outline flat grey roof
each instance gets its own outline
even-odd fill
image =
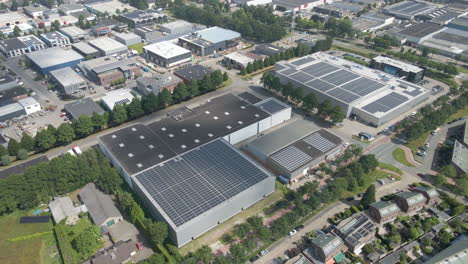
[[[415,37],[417,38],[421,38],[433,33],[439,31],[443,29],[443,27],[439,25],[431,23],[419,23],[406,28],[398,33],[398,34]]]
[[[427,3],[414,1],[406,1],[399,3],[386,7],[385,10],[390,13],[396,15],[408,16],[412,16],[425,12],[432,10],[434,7],[431,5]]]
[[[101,50],[104,51],[112,51],[115,49],[119,49],[126,50],[127,48],[125,45],[115,40],[108,37],[100,37],[93,40],[90,40],[88,43],[96,48]]]
[[[175,71],[174,74],[184,79],[189,80],[201,80],[204,76],[213,72],[214,71],[204,66],[199,64],[195,64]]]
[[[204,29],[196,32],[197,35],[201,38],[212,43],[218,43],[223,41],[227,41],[239,38],[241,37],[240,33],[239,33],[235,31],[215,26],[210,28]]]
[[[465,173],[468,173],[468,148],[457,140],[456,139],[455,143],[452,156],[452,162],[458,167]]]
[[[59,47],[52,47],[52,48],[36,51],[25,55],[31,60],[42,69],[50,67],[56,65],[63,64],[65,63],[84,59],[84,57],[79,54],[75,51],[69,49],[67,50],[63,49]]]
[[[99,52],[98,50],[88,44],[84,42],[77,42],[79,43],[74,43],[72,46],[77,49],[81,51],[86,54],[91,54]]]
[[[50,72],[50,73],[61,85],[65,86],[82,83],[82,82],[86,82],[84,78],[73,70],[73,69],[69,67],[65,67],[65,68],[58,69]]]
[[[72,37],[78,37],[83,35],[87,35],[88,33],[80,28],[76,26],[70,26],[68,27],[59,28],[61,29],[59,31]]]
[[[105,111],[95,102],[90,98],[84,98],[64,105],[64,108],[76,121],[80,116],[85,115],[89,117],[92,117],[93,113],[103,114]]]

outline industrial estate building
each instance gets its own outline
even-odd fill
[[[139,92],[146,95],[152,93],[156,95],[165,89],[166,89],[172,93],[174,89],[182,80],[178,77],[169,73],[164,74],[158,74],[151,77],[141,77],[137,79],[137,88]]]
[[[81,40],[85,40],[89,38],[89,34],[87,32],[76,26],[68,26],[70,27],[66,27],[60,28],[60,30],[59,31],[69,38],[72,43],[75,43],[80,41]]]
[[[386,123],[412,108],[429,97],[430,91],[425,88],[375,70],[323,53],[320,52],[290,61],[281,61],[276,64],[276,74],[284,84],[291,83],[296,87],[300,87],[304,89],[305,94],[314,92],[320,103],[327,99],[334,104],[342,107],[346,117],[354,118],[366,123],[377,127]]]
[[[0,51],[7,57],[13,57],[22,55],[47,48],[46,44],[34,35],[27,35],[29,36],[24,36],[13,38],[2,40],[0,40]]]
[[[19,101],[13,102],[9,101],[9,103],[5,104],[0,107],[0,122],[4,122],[12,119],[28,115],[37,112],[41,110],[41,106],[34,98],[30,97],[25,98],[17,100]]]
[[[280,174],[284,178],[279,178],[286,182],[294,182],[308,173],[309,169],[314,167],[327,160],[333,159],[341,151],[342,141],[340,138],[324,129],[320,129],[309,122],[302,120],[297,120],[255,140],[244,146],[245,150],[252,154],[257,159]],[[274,124],[278,124],[290,118],[291,112],[291,108],[282,106],[284,104],[276,100],[274,101],[257,103],[257,105],[263,105],[262,109],[268,109],[272,116],[272,122],[275,121]]]
[[[99,50],[95,49],[95,48],[84,42],[80,42],[72,44],[72,49],[74,50],[86,58],[88,58],[86,57],[96,58],[100,56],[100,54]]]
[[[407,43],[415,45],[421,44],[424,41],[429,39],[435,35],[441,32],[445,29],[444,27],[436,24],[430,23],[416,23],[406,27],[402,30],[397,33],[398,38],[405,40]]]
[[[192,57],[191,51],[184,48],[174,44],[170,42],[159,42],[161,43],[156,43],[148,45],[143,47],[144,53],[145,58],[149,61],[158,65],[169,68],[183,63],[191,61]]]
[[[117,41],[127,46],[135,45],[136,44],[141,43],[141,37],[133,33],[115,33],[114,36]]]
[[[231,145],[255,135],[271,127],[271,115],[257,107],[231,94],[227,94],[213,99],[194,108],[183,108],[170,113],[168,117],[147,125],[139,124],[133,125],[98,138],[100,147],[129,184],[145,202],[153,216],[168,223],[171,238],[178,247],[182,246],[192,240],[273,192],[275,178]]]
[[[371,67],[377,69],[395,76],[404,78],[407,81],[414,83],[418,83],[422,81],[425,73],[425,69],[411,64],[400,61],[387,57],[381,56],[377,56],[372,59],[371,63]]]
[[[5,91],[13,88],[17,86],[17,84],[16,79],[13,78],[8,75],[2,75],[4,76],[0,76],[0,91]]]
[[[83,56],[74,51],[70,49],[66,50],[59,47],[51,48],[27,54],[26,57],[31,61],[33,69],[34,68],[43,75],[48,75],[51,71],[67,67],[76,68],[78,64],[84,60]]]
[[[191,81],[195,81],[202,80],[205,75],[210,74],[214,71],[212,70],[199,64],[194,64],[196,65],[189,65],[181,69],[174,71],[174,74],[183,80],[187,84]]]
[[[113,111],[115,105],[126,105],[130,103],[133,100],[134,96],[131,91],[132,90],[128,89],[124,88],[125,89],[119,89],[108,92],[106,95],[101,98],[102,105],[109,111]]]
[[[102,56],[106,56],[114,54],[122,54],[127,52],[127,46],[115,40],[108,37],[100,37],[95,39],[88,42],[89,44],[90,45],[100,51],[101,55]]]
[[[159,30],[168,34],[182,34],[187,33],[193,29],[194,25],[193,24],[183,20],[177,20],[172,22],[171,22],[160,25]]]
[[[134,79],[136,74],[141,75],[141,69],[137,66],[137,62],[132,58],[119,60],[111,56],[106,57],[102,57],[82,62],[78,66],[86,77],[93,82],[102,85],[110,85],[114,81],[122,79]]]
[[[418,15],[422,14],[427,13],[435,9],[435,6],[425,2],[411,1],[404,1],[399,3],[391,5],[383,9],[384,13],[391,15],[399,19],[410,20],[414,19]]]
[[[86,98],[78,100],[77,100],[64,105],[65,110],[73,119],[78,120],[80,116],[85,115],[89,117],[92,117],[94,113],[100,114],[104,114],[105,112],[99,105],[90,98]]]
[[[195,54],[199,56],[206,56],[233,47],[237,45],[237,40],[241,37],[240,33],[230,30],[225,29],[218,27],[212,27],[206,29],[200,30],[188,35],[179,38],[179,45],[190,50]]]
[[[65,47],[70,45],[70,39],[66,36],[59,32],[48,32],[40,35],[40,38],[50,47]]]
[[[167,21],[167,17],[165,13],[160,13],[155,10],[147,9],[149,10],[131,12],[127,13],[121,14],[120,15],[121,20],[128,24],[132,28],[137,28],[151,26],[162,23],[166,21]]]
[[[73,97],[79,97],[84,96],[87,89],[88,85],[85,79],[71,68],[70,67],[67,67],[55,70],[50,72],[51,78],[53,82],[57,84],[60,89],[67,95]]]

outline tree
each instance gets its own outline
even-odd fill
[[[189,97],[193,97],[198,95],[200,92],[198,86],[198,82],[194,80],[191,80],[187,86],[187,92],[188,90]]]
[[[162,222],[159,222],[150,220],[152,223],[148,226],[147,224],[147,230],[149,237],[154,244],[158,245],[162,245],[165,239],[167,238],[168,234],[167,225]]]
[[[37,133],[36,137],[35,138],[36,144],[36,148],[41,151],[47,150],[53,147],[56,142],[56,140],[55,136],[51,131],[47,129],[48,130],[43,130]]]
[[[12,0],[10,8],[11,11],[17,11],[19,6],[17,1],[16,0]]]
[[[420,228],[416,227],[410,227],[408,231],[409,231],[408,235],[411,240],[413,240],[419,237],[423,232]]]
[[[127,112],[125,106],[120,104],[116,104],[111,115],[111,119],[113,124],[116,125],[118,125],[124,122],[128,119],[127,114]]]
[[[291,96],[294,91],[294,88],[292,84],[288,82],[287,84],[282,86],[281,91],[282,95],[287,99],[288,99],[290,95]]]
[[[23,149],[19,149],[17,154],[17,158],[21,160],[24,160],[28,158],[28,154],[29,155],[27,150]]]
[[[376,190],[375,185],[373,184],[371,184],[366,191],[362,199],[360,204],[366,208],[372,203],[374,203],[376,200],[375,196]]]
[[[0,145],[0,157],[7,155],[8,155],[8,151],[7,148],[6,148],[2,145]]]
[[[175,102],[180,102],[184,100],[189,96],[189,92],[186,85],[182,82],[180,82],[174,89],[173,94],[173,98]]]
[[[246,253],[247,253],[243,245],[241,244],[235,244],[230,247],[230,254],[232,258],[234,264],[239,264],[244,262],[247,255]]]
[[[1,162],[3,166],[7,166],[11,164],[11,160],[9,156],[7,155],[5,155],[1,157]]]
[[[220,70],[216,70],[210,74],[210,76],[214,86],[218,86],[222,84],[223,80],[223,75],[221,71]]]
[[[375,157],[375,155],[371,154],[367,155],[364,155],[359,158],[359,161],[363,168],[366,174],[376,169],[379,163],[379,162]]]
[[[446,245],[450,243],[450,242],[453,237],[445,228],[441,230],[440,230],[438,234],[438,236],[442,244]]]
[[[169,90],[165,88],[158,96],[158,105],[162,107],[166,107],[172,104],[172,99],[173,101],[172,95]]]
[[[101,239],[99,228],[94,225],[89,227],[83,231],[73,240],[72,244],[74,248],[78,253],[80,255],[80,259],[84,260],[88,258],[94,254],[97,248],[99,248],[103,243]]]
[[[212,250],[209,246],[205,245],[203,245],[203,246],[195,251],[193,255],[194,257],[197,261],[197,263],[211,263],[214,257]]]
[[[250,63],[250,61],[247,65],[246,70],[248,74],[249,72],[249,74],[255,71],[254,70],[253,64]]]
[[[61,25],[59,21],[57,20],[54,21],[52,26],[54,26],[52,27],[56,29],[54,30],[59,30]]]
[[[134,119],[139,117],[143,115],[144,113],[144,111],[142,107],[141,100],[138,98],[136,97],[135,96],[127,107],[127,112],[130,119]]]
[[[345,115],[341,107],[339,106],[334,106],[329,116],[331,120],[332,120],[334,124],[341,123],[343,120],[345,116]]]
[[[151,113],[157,110],[158,106],[158,100],[157,96],[153,93],[152,92],[147,95],[142,97],[141,103],[143,109],[146,114]]]
[[[10,156],[16,156],[21,146],[15,139],[11,138],[8,144],[7,149],[8,147],[8,152]]]
[[[27,133],[23,133],[21,140],[21,144],[20,142],[21,148],[28,150],[26,151],[32,151],[34,150],[34,146],[35,142],[33,138],[28,134]]]
[[[455,178],[457,175],[456,169],[451,165],[445,165],[447,166],[443,166],[440,170],[440,173],[447,177],[451,178]]]
[[[372,253],[375,252],[375,247],[371,244],[366,244],[365,246],[364,244],[363,250],[367,255]]]
[[[227,72],[224,72],[223,75],[223,81],[225,81],[229,80],[229,77]]]
[[[20,28],[16,25],[15,25],[13,29],[13,32],[14,36],[19,37],[17,36],[21,36],[21,32],[22,32]]]
[[[24,0],[22,4],[23,7],[29,6],[30,4],[30,2],[28,0]]]
[[[74,128],[69,124],[67,123],[62,123],[58,128],[56,133],[57,141],[58,143],[63,145],[72,142],[75,138],[76,136]]]
[[[294,103],[298,104],[303,101],[304,96],[304,92],[302,88],[300,87],[298,87],[294,89],[291,95],[291,98],[296,102]]]
[[[94,129],[97,130],[103,130],[106,126],[108,123],[108,116],[109,116],[108,112],[107,112],[100,114],[96,112],[93,112],[93,114],[91,118],[93,125]]]
[[[317,98],[315,94],[316,93],[311,92],[304,97],[303,102],[303,107],[309,112],[311,112],[316,106],[317,108]]]
[[[240,75],[244,76],[245,74],[246,76],[247,72],[246,68],[242,67],[240,71]]]
[[[96,183],[103,192],[107,194],[115,194],[115,193],[120,187],[123,183],[122,177],[118,174],[116,170],[113,169],[109,166],[105,166],[107,167],[102,168],[100,174]]]
[[[432,180],[433,184],[437,186],[441,186],[445,184],[447,180],[445,176],[442,174],[439,174],[432,176]]]
[[[75,131],[78,135],[83,136],[87,136],[92,133],[94,129],[94,125],[91,118],[89,116],[85,115],[81,115],[78,119],[74,124]]]
[[[332,110],[333,110],[333,106],[330,100],[326,99],[320,105],[319,103],[318,110],[318,114],[322,117],[324,117],[330,114],[331,114]]]

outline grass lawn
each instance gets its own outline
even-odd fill
[[[352,134],[352,138],[359,141],[363,143],[369,144],[371,142],[367,140],[362,140],[360,137],[353,135]]]
[[[466,116],[468,116],[468,106],[466,106],[462,109],[461,109],[452,115],[450,116],[448,120],[451,121],[455,119],[460,118]]]
[[[399,174],[400,174],[404,173],[398,168],[391,164],[383,163],[379,163],[378,166],[379,167],[383,169],[389,170],[395,172]]]
[[[129,46],[129,48],[137,51],[139,55],[140,54],[143,54],[143,46],[145,46],[145,43],[139,43],[137,44],[136,44]]]
[[[403,149],[399,148],[398,148],[394,150],[392,154],[394,159],[402,164],[407,166],[410,167],[415,167],[414,165],[407,160],[404,152]]]
[[[86,229],[92,226],[92,224],[88,217],[82,217],[78,222],[76,225],[64,225],[66,233],[67,233],[70,241],[73,241],[73,239]]]
[[[278,201],[284,197],[283,190],[286,187],[277,181],[276,182],[276,187],[274,192],[262,200],[234,216],[223,223],[217,226],[211,230],[202,235],[202,236],[180,248],[180,252],[183,256],[192,251],[192,252],[204,245],[208,245],[209,246],[215,242],[221,239],[222,235],[231,231],[234,225],[245,221],[246,218],[262,213],[264,208],[269,206]]]
[[[429,138],[430,132],[429,130],[428,132],[424,132],[420,137],[414,140],[409,141],[404,145],[409,148],[410,148],[413,154],[414,156],[418,150],[418,147],[423,146],[424,146],[427,141],[428,136]]]
[[[230,77],[228,80],[223,82],[218,89],[222,89],[229,86],[233,83],[233,81]]]
[[[14,213],[0,217],[0,225],[2,232],[0,232],[0,263],[5,264],[14,264],[18,263],[25,264],[34,264],[38,263],[51,264],[60,263],[61,261],[60,256],[58,252],[54,235],[52,231],[53,227],[52,220],[48,223],[28,224],[19,224],[20,217],[29,215],[24,211],[19,211]],[[38,237],[12,242],[7,240],[45,232],[52,232]]]

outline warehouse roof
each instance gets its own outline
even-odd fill
[[[44,6],[40,5],[35,4],[37,5],[31,5],[24,7],[23,6],[23,10],[25,10],[27,12],[31,13],[36,12],[49,10],[50,9]]]
[[[41,50],[26,54],[26,56],[42,69],[57,65],[79,60],[83,60],[83,56],[82,56],[75,51],[69,49],[67,50],[63,49],[59,47],[52,47],[52,48]]]
[[[395,203],[387,201],[380,201],[370,204],[370,207],[376,208],[379,212],[382,217],[392,214],[398,211],[400,211],[400,209]]]
[[[0,107],[0,117],[1,117],[14,113],[21,111],[24,111],[24,108],[17,102],[13,102],[15,103],[8,104]],[[24,113],[25,115],[25,112]]]
[[[119,89],[111,91],[106,93],[106,95],[101,98],[102,102],[111,110],[113,110],[116,104],[117,105],[124,105],[128,104],[132,101],[134,97],[130,89],[122,88],[124,89]]]
[[[132,12],[121,14],[121,16],[129,19],[140,20],[145,20],[155,18],[164,17],[167,15],[163,13],[160,13],[155,10],[147,9],[149,10],[140,10]]]
[[[127,48],[125,45],[115,40],[108,37],[100,37],[93,40],[90,40],[88,43],[98,49],[105,51],[112,51],[118,49],[126,50]]]
[[[273,2],[274,4],[288,9],[299,8],[299,7],[304,5],[309,4],[312,2],[316,2],[319,0],[273,0]]]
[[[174,74],[185,80],[199,80],[203,79],[204,76],[213,72],[214,71],[204,66],[199,64],[195,64],[175,71]]]
[[[32,47],[37,45],[46,44],[34,35],[29,35],[27,36],[22,36],[14,38],[2,40],[0,40],[0,45],[5,49],[8,51],[12,50],[16,50],[18,49]]]
[[[450,25],[454,26],[452,25],[463,27],[468,27],[468,16],[461,16],[463,17],[459,17],[453,20],[449,23],[449,27]]]
[[[463,13],[451,10],[450,10],[446,8],[440,8],[442,9],[437,9],[429,13],[422,15],[430,19],[431,23],[445,24],[446,23],[456,18],[462,14]]]
[[[159,211],[171,226],[180,227],[187,224],[194,219],[215,207],[229,200],[262,181],[273,176],[259,166],[223,139],[217,139],[189,151],[163,163],[144,171],[136,176],[134,180],[148,197],[155,203]],[[156,153],[160,151],[155,148]]]
[[[251,93],[249,92],[243,92],[237,95],[237,96],[242,99],[250,103],[251,104],[255,104],[260,102],[263,101]]]
[[[80,42],[72,44],[73,47],[82,52],[85,54],[90,54],[97,53],[98,51],[98,50],[88,44],[84,42]]]
[[[414,1],[403,1],[403,2],[391,5],[385,8],[384,10],[391,14],[398,16],[402,16],[410,18],[411,17],[431,10],[435,8],[431,5],[427,3]]]
[[[61,33],[57,31],[53,32],[48,32],[41,34],[41,38],[42,37],[45,39],[52,41],[52,40],[63,39],[68,39],[68,37],[67,37]]]
[[[79,193],[80,198],[86,206],[93,220],[94,224],[100,226],[104,224],[108,218],[117,217],[122,217],[121,213],[119,212],[111,198],[103,193],[98,189],[94,183],[90,183],[85,186]]]
[[[456,139],[454,146],[452,157],[452,162],[458,167],[465,173],[468,173],[468,148],[457,140]]]
[[[83,78],[82,76],[75,72],[72,68],[68,67],[63,68],[59,69],[49,72],[61,85],[66,86],[86,82]]]
[[[160,43],[156,43],[148,45],[143,47],[144,50],[151,52],[160,56],[167,59],[186,54],[191,54],[190,50],[188,50],[171,42],[158,42]]]
[[[408,36],[419,38],[421,38],[441,30],[443,29],[443,27],[439,25],[431,23],[419,23],[414,25],[413,25],[406,28],[398,33],[398,34]]]
[[[72,37],[75,37],[88,34],[87,32],[80,28],[76,26],[68,26],[70,27],[66,27],[60,28],[60,30],[59,31]]]
[[[120,162],[127,172],[131,175],[155,165],[176,155],[187,151],[217,138],[225,136],[233,132],[250,125],[269,116],[267,113],[231,94],[225,94],[193,108],[182,108],[170,113],[170,116],[158,121],[145,125],[136,125],[102,136],[100,140]],[[158,151],[157,155],[149,155],[154,149]],[[123,146],[128,146],[125,152],[121,150]],[[140,166],[133,161],[138,159]]]
[[[80,116],[85,115],[89,117],[92,117],[93,113],[103,114],[105,111],[95,102],[90,98],[85,98],[69,103],[65,104],[64,107],[65,111],[71,115],[73,119],[77,120]]]
[[[417,204],[426,200],[426,199],[423,194],[416,192],[402,192],[397,194],[398,197],[402,198],[407,201],[409,207],[410,206]]]
[[[123,33],[115,32],[114,31],[113,35],[118,38],[125,40],[130,40],[135,39],[135,38],[139,39],[142,38],[134,33],[129,33],[121,32]]]
[[[255,61],[254,59],[246,55],[239,52],[235,52],[225,55],[225,58],[236,62],[243,65],[247,65],[249,63],[254,63]]]
[[[204,40],[208,41],[212,43],[217,43],[231,40],[236,39],[241,37],[240,33],[230,30],[222,28],[216,26],[209,28],[205,29],[195,32],[195,35],[200,38]]]
[[[163,27],[171,30],[181,28],[189,27],[193,27],[193,24],[189,22],[182,20],[178,20],[160,25],[160,27]]]
[[[281,111],[292,107],[287,104],[282,102],[277,99],[271,97],[255,104],[258,107],[266,112],[270,114],[274,114]]]

